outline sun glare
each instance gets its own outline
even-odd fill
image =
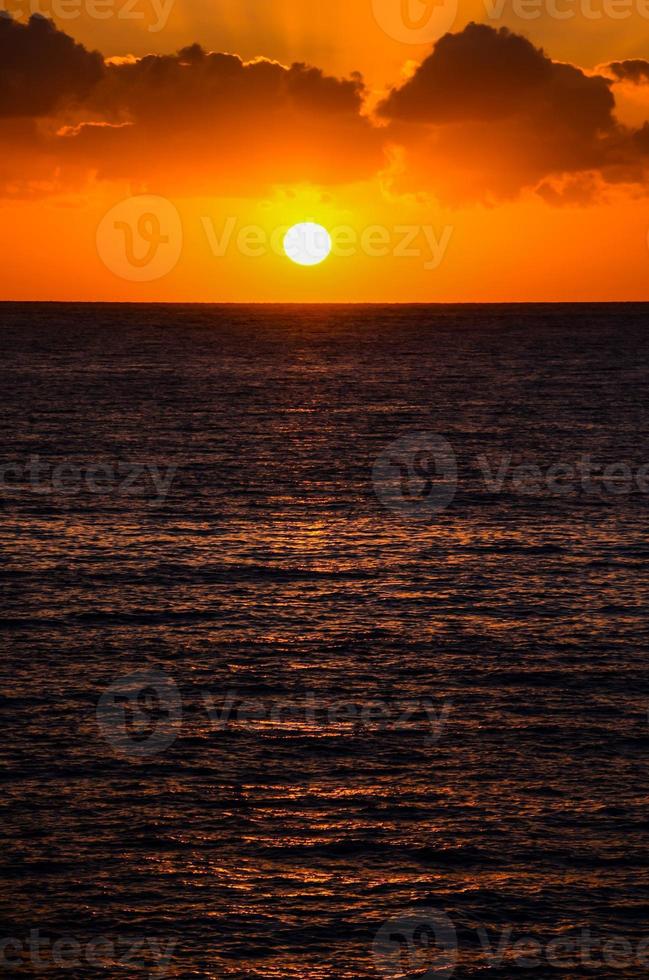
[[[332,248],[331,238],[327,230],[321,225],[311,222],[297,224],[290,228],[284,238],[284,250],[288,258],[296,264],[304,266],[312,266],[320,264],[330,255]]]

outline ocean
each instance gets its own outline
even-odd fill
[[[0,481],[2,698],[2,842],[0,960],[8,976],[239,978],[247,980],[646,976],[649,964],[648,777],[649,343],[648,305],[276,306],[1,304],[3,448]]]

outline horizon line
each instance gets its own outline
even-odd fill
[[[88,300],[0,299],[0,307],[12,305],[91,306],[158,306],[165,307],[194,306],[217,307],[368,307],[438,307],[461,306],[465,307],[488,306],[586,306],[591,307],[604,306],[649,305],[649,298],[641,300],[632,299],[626,300],[481,300],[462,301],[458,300],[436,301],[306,301],[247,301],[161,300]]]

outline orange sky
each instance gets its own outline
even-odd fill
[[[649,299],[649,209],[646,205],[649,115],[649,0],[556,0],[483,0],[459,11],[450,0],[361,0],[357,3],[290,0],[224,0],[217,6],[205,0],[42,0],[40,6],[9,0],[14,21],[0,20],[0,249],[1,298],[154,301],[494,301]],[[308,270],[289,263],[279,244],[288,224],[319,221],[334,234],[334,254],[320,266]],[[56,27],[27,19],[32,8],[53,16]]]

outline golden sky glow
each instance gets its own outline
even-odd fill
[[[649,208],[645,207],[649,156],[649,52],[641,39],[649,22],[649,4],[634,0],[482,0],[460,14],[451,1],[369,0],[360,3],[239,0],[214,4],[192,0],[143,0],[125,9],[122,0],[43,0],[40,10],[54,15],[55,26],[27,18],[30,7],[9,3],[14,20],[0,19],[0,249],[0,296],[9,299],[212,301],[426,301],[647,299]],[[322,264],[305,269],[288,261],[282,243],[288,226],[317,221],[332,234],[332,253]]]

